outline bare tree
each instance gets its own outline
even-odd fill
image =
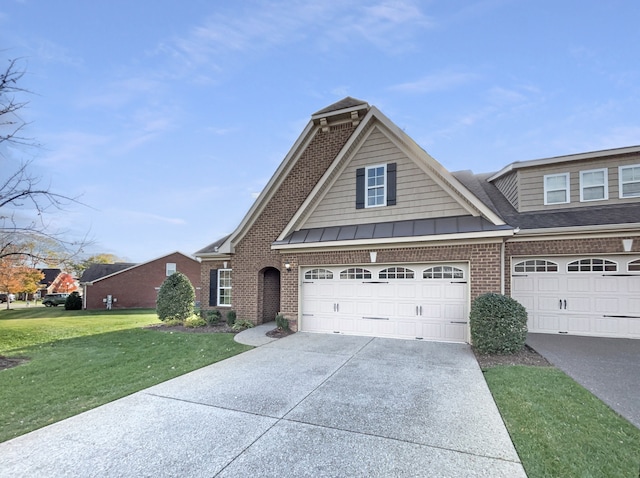
[[[19,86],[19,81],[24,77],[24,70],[20,69],[17,60],[10,60],[7,68],[0,73],[0,156],[3,156],[0,168],[0,259],[10,257],[17,263],[29,262],[34,266],[38,264],[61,264],[78,254],[88,242],[86,237],[78,241],[69,240],[65,231],[56,230],[50,221],[50,213],[55,211],[59,212],[72,203],[79,203],[78,199],[51,191],[50,185],[42,184],[42,179],[32,172],[31,162],[22,162],[12,169],[7,167],[8,159],[3,152],[11,150],[6,146],[19,147],[31,147],[36,146],[32,140],[23,136],[22,132],[27,123],[21,118],[20,113],[27,103],[16,98],[16,94],[28,94],[29,91]]]

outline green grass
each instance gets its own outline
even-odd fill
[[[154,310],[74,311],[59,309],[32,308],[19,310],[0,311],[0,354],[9,357],[29,357],[28,363],[0,372],[0,442],[4,441],[135,392],[142,389],[245,351],[251,348],[234,342],[232,334],[211,334],[183,333],[143,329],[147,325],[158,323]]]
[[[499,366],[486,369],[485,377],[529,478],[550,477],[620,477],[638,478],[640,474],[640,431],[561,371],[550,367]]]

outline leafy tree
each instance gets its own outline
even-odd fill
[[[51,191],[48,184],[42,184],[42,180],[30,171],[30,162],[23,162],[14,168],[7,166],[10,151],[35,145],[32,139],[26,137],[22,134],[27,124],[19,114],[28,103],[17,98],[29,92],[18,85],[24,74],[17,60],[10,60],[6,69],[0,71],[0,157],[4,160],[0,175],[0,258],[13,257],[31,260],[32,264],[61,264],[78,254],[88,243],[86,237],[79,241],[70,240],[65,237],[65,231],[53,230],[48,214],[53,211],[62,210],[71,203],[78,203],[77,198],[73,198]]]
[[[78,261],[69,263],[70,270],[73,270],[76,275],[76,277],[80,277],[85,270],[93,264],[113,264],[119,262],[124,262],[125,260],[113,254],[107,253],[101,253],[90,256],[85,259]]]
[[[4,258],[0,260],[0,290],[9,294],[16,294],[22,292],[34,292],[38,289],[38,284],[44,276],[39,270],[15,263],[17,262]],[[7,309],[10,309],[10,302],[7,300]]]
[[[156,306],[158,316],[161,321],[176,320],[183,321],[192,316],[195,310],[195,291],[187,276],[179,272],[176,272],[165,279],[159,290]]]

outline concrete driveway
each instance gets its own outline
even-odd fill
[[[615,411],[640,429],[640,339],[607,338],[549,334],[528,334],[527,343],[545,358],[599,398]]]
[[[55,424],[0,445],[0,476],[5,477],[248,477],[345,477],[408,476],[461,477],[522,477],[526,476],[471,350],[467,345],[344,336],[297,333]]]

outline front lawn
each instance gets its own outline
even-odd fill
[[[0,371],[0,442],[4,441],[138,391],[142,389],[243,352],[251,348],[234,342],[232,334],[203,334],[144,329],[144,326],[159,323],[154,310],[68,311],[58,308],[31,308],[0,311],[0,356],[29,358],[28,363]]]
[[[561,371],[550,367],[510,366],[496,366],[485,370],[485,377],[529,478],[548,477],[622,477],[637,478],[640,474],[640,431]]]

